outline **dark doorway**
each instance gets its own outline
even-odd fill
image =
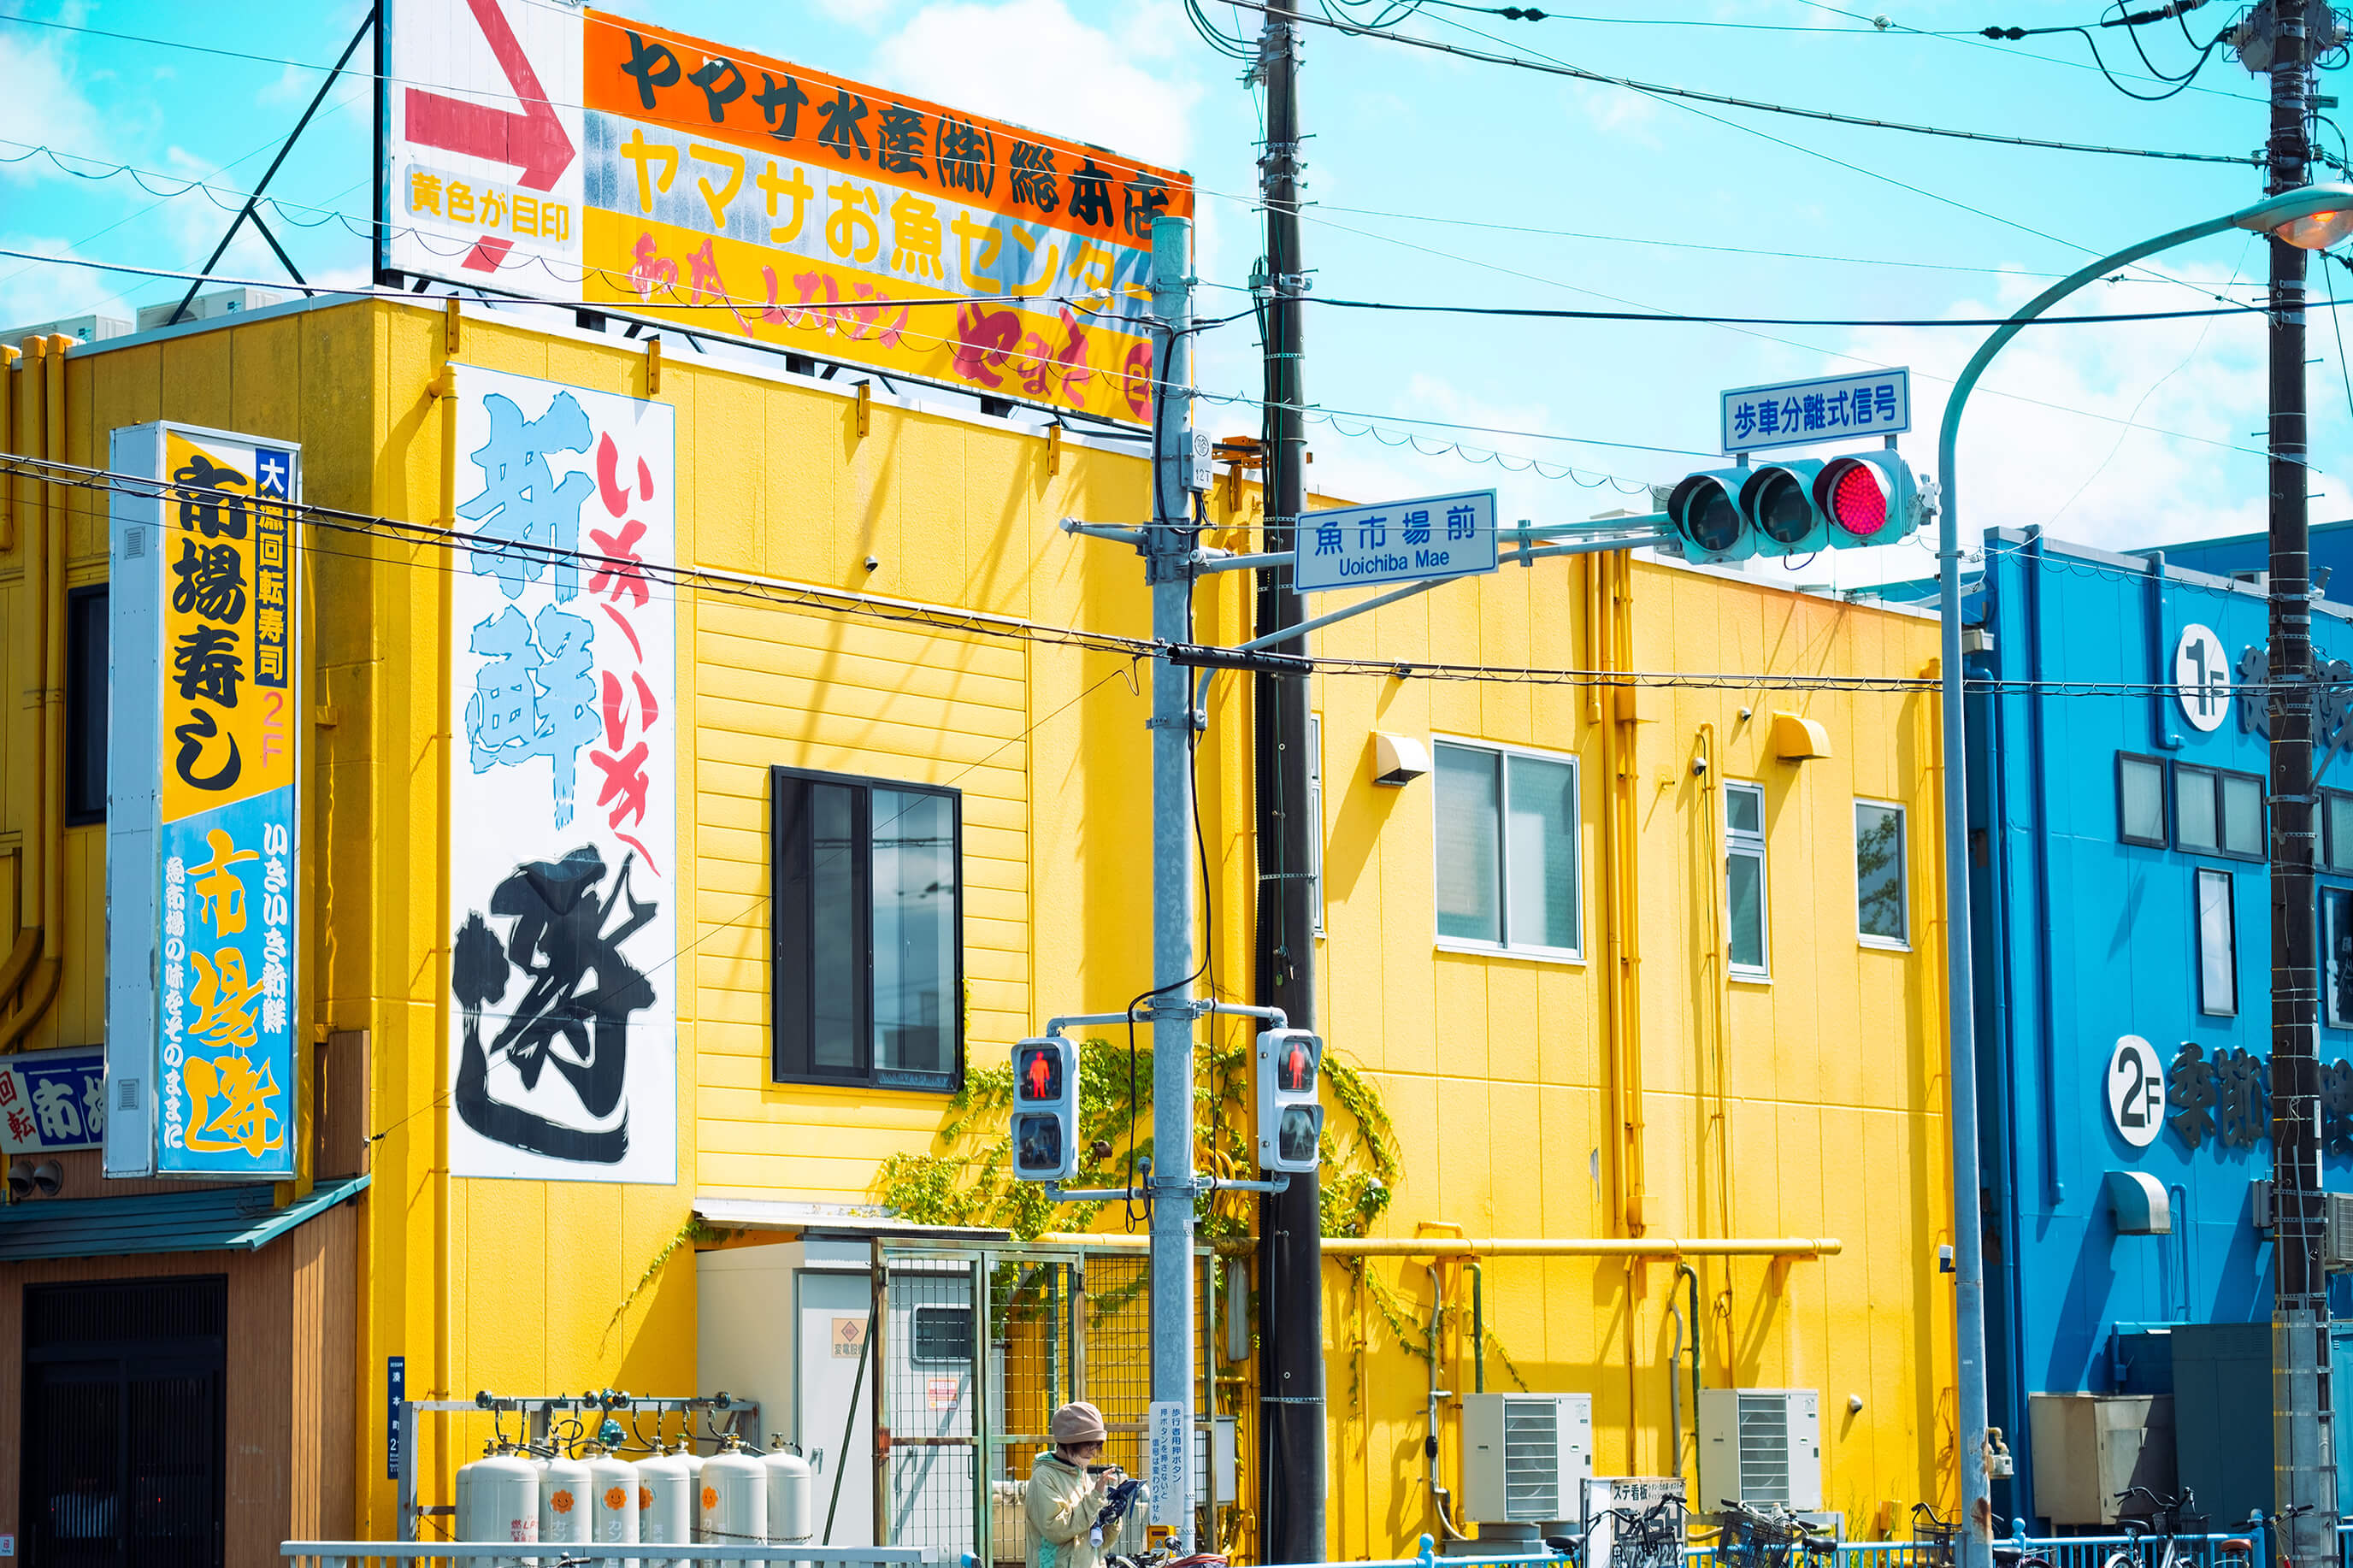
[[[27,1288],[23,1316],[26,1363],[21,1523],[30,1568],[219,1568],[223,1556],[225,1409],[223,1391],[227,1289],[224,1277]]]

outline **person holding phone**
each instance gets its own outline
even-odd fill
[[[1102,1554],[1092,1529],[1114,1486],[1125,1479],[1118,1466],[1097,1466],[1107,1435],[1103,1415],[1092,1403],[1073,1402],[1055,1409],[1049,1423],[1052,1449],[1037,1456],[1024,1500],[1029,1542],[1028,1568],[1099,1568]]]

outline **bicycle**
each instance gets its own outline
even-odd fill
[[[1644,1510],[1612,1509],[1599,1511],[1587,1528],[1579,1558],[1586,1568],[1682,1568],[1685,1539],[1685,1505],[1680,1498],[1668,1495]],[[1606,1524],[1607,1558],[1596,1556],[1592,1537]]]
[[[2172,1499],[2162,1499],[2147,1488],[2137,1486],[2115,1495],[2119,1504],[2139,1500],[2149,1505],[2147,1518],[2119,1517],[2118,1524],[2127,1538],[2125,1544],[2107,1553],[2101,1568],[2190,1568],[2194,1554],[2180,1542],[2185,1519],[2204,1519],[2192,1513],[2195,1502],[2193,1491],[2187,1488]],[[2145,1540],[2154,1534],[2162,1543],[2157,1563],[2148,1563]]]
[[[1926,1502],[1915,1504],[1912,1510],[1914,1540],[1926,1546],[1928,1568],[1953,1568],[1955,1562],[1954,1542],[1961,1531],[1957,1521],[1947,1520]],[[1998,1538],[1993,1542],[1991,1555],[1998,1568],[2055,1568],[2051,1559],[2036,1549],[2003,1544]]]
[[[1726,1500],[1721,1504],[1717,1518],[1717,1555],[1734,1568],[1788,1568],[1794,1553],[1801,1553],[1804,1563],[1820,1563],[1837,1552],[1836,1540],[1783,1508],[1760,1509],[1752,1505]]]

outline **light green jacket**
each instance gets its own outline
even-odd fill
[[[1028,1568],[1099,1568],[1100,1552],[1090,1539],[1092,1527],[1106,1499],[1096,1477],[1049,1450],[1036,1458],[1023,1503],[1028,1525]]]

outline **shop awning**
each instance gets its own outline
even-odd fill
[[[273,1205],[269,1184],[117,1198],[28,1200],[0,1208],[0,1264],[41,1259],[258,1248],[364,1189],[371,1178],[364,1174],[315,1187],[308,1196],[282,1209]]]

